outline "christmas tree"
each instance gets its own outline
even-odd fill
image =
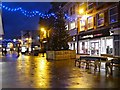
[[[53,24],[53,28],[50,40],[49,45],[49,49],[52,50],[68,50],[69,48],[68,43],[69,39],[69,35],[67,29],[66,31],[65,21],[64,14],[61,9],[60,11],[56,13],[57,18],[55,20]]]

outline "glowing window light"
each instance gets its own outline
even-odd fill
[[[74,29],[75,27],[75,22],[72,22],[70,25],[70,29]]]

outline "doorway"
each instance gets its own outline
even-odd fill
[[[99,42],[91,42],[91,55],[97,55],[98,57],[99,53]]]

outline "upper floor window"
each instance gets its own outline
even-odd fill
[[[66,25],[66,30],[68,30],[68,25]]]
[[[68,10],[67,10],[65,11],[63,12],[68,15]]]
[[[87,18],[87,23],[88,29],[92,29],[94,25],[94,21],[93,18],[94,20],[93,16],[91,16]]]
[[[75,4],[72,8],[72,11],[74,15],[75,13]]]
[[[96,5],[99,6],[103,5],[105,2],[96,2]]]
[[[97,26],[100,27],[98,26],[103,26],[104,24],[104,13],[103,12],[98,14],[97,15]]]
[[[71,22],[70,27],[70,29],[74,29],[75,27],[75,21],[73,22]]]
[[[84,20],[80,20],[80,31],[85,31],[86,27],[86,21]]]
[[[75,5],[73,5],[70,9],[70,15],[76,14],[75,13]]]
[[[72,6],[70,9],[70,15],[72,15]]]
[[[110,8],[109,11],[109,21],[110,23],[114,23],[118,21],[118,11],[117,6]]]
[[[87,9],[89,10],[93,8],[94,6],[94,4],[92,3],[88,3],[88,5]]]

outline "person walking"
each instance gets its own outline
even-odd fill
[[[18,53],[17,57],[19,57],[20,50],[19,46],[17,51]]]
[[[43,47],[42,48],[42,57],[44,57],[44,55],[45,51]]]
[[[7,51],[6,46],[5,48],[4,54],[6,57]]]

